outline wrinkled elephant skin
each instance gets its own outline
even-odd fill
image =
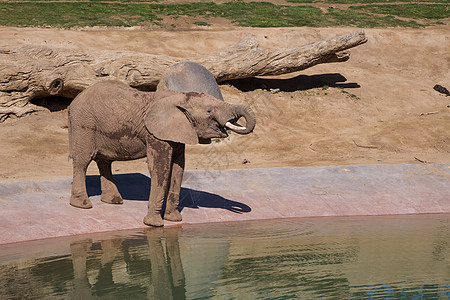
[[[144,92],[138,91],[119,81],[105,81],[93,85],[77,96],[72,102],[69,108],[69,130],[70,154],[73,160],[73,181],[70,205],[81,208],[91,208],[92,204],[87,195],[85,181],[87,167],[92,160],[96,162],[100,172],[101,184],[101,201],[113,204],[122,204],[123,200],[114,182],[111,170],[111,162],[137,159],[147,157],[148,165],[151,178],[151,191],[148,206],[148,212],[144,219],[145,224],[153,226],[163,226],[162,209],[167,190],[166,209],[163,218],[172,221],[181,221],[181,215],[178,209],[179,197],[185,162],[185,144],[196,144],[200,141],[227,137],[226,124],[243,116],[246,120],[246,132],[233,130],[242,134],[251,133],[255,124],[254,112],[247,106],[230,104],[203,93],[170,91]]]

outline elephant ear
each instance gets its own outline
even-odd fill
[[[150,107],[145,119],[145,125],[148,131],[157,138],[161,140],[171,141],[186,144],[198,144],[198,137],[192,123],[187,114],[186,110],[175,104],[176,100],[181,96],[174,96],[170,97],[164,98],[158,100],[153,104]]]

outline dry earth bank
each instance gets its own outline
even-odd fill
[[[254,78],[225,83],[220,86],[227,102],[246,102],[254,108],[258,121],[254,134],[246,136],[231,135],[228,139],[205,145],[187,147],[187,169],[215,169],[264,167],[396,163],[414,163],[418,159],[429,162],[450,162],[450,98],[433,90],[435,83],[450,88],[450,45],[449,25],[423,29],[366,29],[367,43],[351,50],[352,56],[348,62],[315,66],[303,72],[271,78]],[[294,47],[337,35],[353,32],[356,28],[276,28],[270,29],[214,27],[195,31],[131,30],[92,29],[88,30],[61,30],[0,27],[0,44],[36,44],[88,49],[103,49],[133,51],[184,57],[211,52],[231,45],[249,33],[255,34],[263,48]],[[53,112],[45,111],[21,119],[11,120],[0,124],[0,180],[24,179],[40,179],[71,176],[71,163],[68,159],[67,109]],[[115,163],[115,173],[146,172],[145,160]],[[55,98],[40,102],[55,109],[60,105]],[[89,173],[96,174],[95,164],[91,165]]]

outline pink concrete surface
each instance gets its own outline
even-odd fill
[[[450,164],[423,165],[419,164],[395,165],[343,166],[286,168],[247,169],[220,171],[186,171],[181,196],[182,224],[186,224],[298,217],[406,214],[427,213],[450,213]],[[88,176],[87,181],[88,192],[95,208],[88,210],[78,209],[68,205],[72,178],[66,178],[48,181],[18,181],[0,182],[0,244],[90,233],[142,228],[147,227],[141,222],[146,213],[150,184],[150,179],[146,174],[115,174],[115,180],[124,199],[124,205],[111,205],[100,202],[99,176]],[[173,226],[181,223],[166,222],[166,226]]]

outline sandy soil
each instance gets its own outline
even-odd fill
[[[246,136],[231,135],[228,139],[210,144],[187,147],[187,169],[215,169],[327,165],[414,163],[418,159],[432,163],[450,162],[450,98],[433,90],[435,83],[450,88],[450,26],[440,26],[423,29],[366,29],[369,42],[351,50],[352,56],[348,62],[319,65],[299,73],[270,78],[253,78],[222,84],[221,88],[226,101],[249,103],[257,114],[257,126],[253,134]],[[107,30],[103,29],[75,30],[0,28],[0,44],[19,43],[43,44],[77,48],[138,51],[184,57],[211,52],[231,45],[249,33],[255,34],[263,48],[294,47],[337,35],[353,32],[356,28],[301,28],[267,29],[239,28],[222,25],[194,30]],[[20,119],[0,123],[0,180],[39,179],[71,176],[71,163],[68,159],[67,109],[52,112],[48,110]],[[115,173],[146,172],[145,160],[116,163],[113,166]],[[52,99],[55,109],[65,104]],[[97,171],[93,163],[88,172],[95,175]]]

